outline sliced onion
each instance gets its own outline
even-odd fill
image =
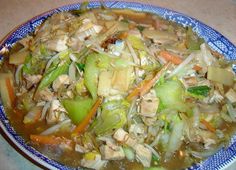
[[[71,121],[70,119],[67,119],[49,128],[41,133],[41,135],[48,135],[52,134],[56,132],[63,126],[72,122]]]
[[[149,151],[150,149],[153,154],[154,156],[155,154],[155,158],[156,156],[159,160],[160,158],[160,156],[153,147],[147,144],[143,144],[149,149]]]
[[[130,52],[134,62],[136,65],[140,65],[140,61],[136,53],[135,52],[135,51],[129,41],[126,41],[126,43]]]
[[[95,47],[93,47],[90,49],[96,52],[101,54],[106,55],[112,58],[117,58],[117,56],[111,54],[103,51],[98,48],[97,49],[95,45],[94,44]]]
[[[130,108],[127,115],[127,119],[128,125],[130,123],[133,116],[133,114],[132,114],[134,109],[135,109],[136,104],[135,106],[136,102],[136,100],[133,100],[131,104]]]
[[[42,114],[41,115],[40,120],[43,120],[45,118],[47,111],[50,107],[51,106],[51,102],[49,102],[51,101],[47,102],[44,106],[42,110]]]
[[[194,113],[193,118],[193,127],[198,127],[200,122],[200,112],[198,107],[195,107],[193,110],[193,115]]]
[[[166,155],[165,155],[167,159],[170,158],[173,153],[177,150],[178,150],[181,145],[182,141],[183,131],[185,126],[184,126],[185,124],[183,120],[178,120],[180,121],[174,122],[174,124],[173,129],[170,136],[167,148],[166,151],[167,149]]]
[[[21,77],[21,71],[23,67],[23,64],[22,64],[18,66],[16,70],[15,77],[15,81],[17,85],[19,85],[21,80],[20,75]]]
[[[72,52],[69,56],[72,61],[74,62],[78,62],[77,58],[76,57]]]
[[[75,81],[76,81],[76,67],[74,62],[72,62],[69,67],[69,72],[68,73],[70,80]]]
[[[154,140],[150,145],[150,146],[154,147],[155,146],[159,143],[161,135],[161,133],[159,133]]]
[[[46,70],[49,68],[54,61],[55,60],[58,58],[60,53],[58,53],[54,56],[48,61],[46,66],[45,69]]]
[[[169,78],[175,75],[180,72],[183,68],[189,64],[195,56],[194,53],[191,53],[186,59],[173,70],[168,77]]]
[[[223,146],[224,145],[220,145],[220,146],[214,149],[205,151],[204,152],[200,151],[202,152],[192,151],[189,152],[193,155],[193,156],[197,158],[202,158],[200,159],[205,158],[206,158],[214,154],[220,150]]]
[[[126,43],[130,52],[133,59],[133,61],[135,64],[135,65],[139,66],[140,65],[140,61],[133,48],[129,41],[126,41]],[[137,68],[135,67],[134,69],[136,77],[135,75],[136,79],[137,82],[138,80],[137,78],[139,74],[138,72],[139,72]]]

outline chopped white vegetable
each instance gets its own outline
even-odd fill
[[[236,93],[231,87],[225,95],[228,100],[232,103],[235,103],[236,101]]]
[[[99,74],[98,89],[98,95],[101,96],[109,96],[110,94],[112,79],[112,74],[114,74],[110,71],[103,71]]]
[[[232,72],[225,69],[224,69],[217,67],[209,66],[208,69],[207,75],[207,79],[213,81],[221,83],[225,85],[231,86],[232,84],[233,86],[234,80],[234,74]]]

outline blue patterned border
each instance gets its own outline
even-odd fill
[[[139,11],[154,13],[164,18],[178,23],[184,26],[191,26],[195,32],[207,42],[212,49],[217,51],[225,56],[229,60],[236,60],[236,47],[228,40],[222,35],[213,29],[199,21],[195,19],[180,13],[171,10],[150,5],[133,2],[108,1],[104,4],[109,8],[127,8]],[[26,144],[23,138],[17,134],[11,126],[8,119],[5,113],[3,107],[0,102],[0,126],[12,142],[21,150],[28,155],[37,162],[50,169],[63,169],[67,170],[72,169],[55,161],[48,158],[30,146]],[[52,15],[52,14],[75,9],[79,9],[80,4],[73,4],[65,6],[47,12],[38,16],[37,16],[25,23],[20,26],[9,35],[0,44],[0,50],[4,47],[11,48],[13,44],[35,30],[35,28],[41,24],[45,19]],[[189,168],[191,170],[215,170],[222,169],[227,166],[231,163],[236,160],[236,135],[231,139],[231,143],[228,148],[222,149],[214,155],[210,157],[206,160]],[[89,3],[89,8],[95,8],[101,6],[100,2],[93,1]],[[0,60],[4,57],[0,56]]]

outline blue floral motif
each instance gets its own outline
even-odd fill
[[[103,3],[109,8],[127,8],[135,10],[140,11],[148,12],[156,14],[168,20],[170,20],[180,24],[184,26],[191,26],[196,33],[205,40],[212,49],[217,51],[225,56],[229,60],[236,60],[236,47],[228,40],[222,35],[213,29],[199,21],[195,19],[180,13],[170,10],[152,5],[129,2],[109,1]],[[42,154],[27,144],[22,137],[18,135],[14,129],[11,126],[5,112],[0,100],[0,126],[5,133],[8,137],[18,148],[29,156],[37,162],[50,169],[63,169],[68,170],[73,168],[63,165],[58,162],[51,159]],[[73,4],[64,6],[35,17],[29,21],[21,25],[2,42],[0,44],[0,50],[4,47],[11,48],[14,43],[19,40],[26,36],[30,33],[34,32],[35,28],[41,24],[50,16],[55,13],[77,9],[79,10],[80,4]],[[232,162],[236,160],[236,135],[231,138],[229,147],[221,149],[217,153],[210,157],[206,160],[192,166],[187,169],[192,170],[215,170],[222,169]],[[88,8],[96,8],[101,6],[100,2],[95,1],[89,3]],[[235,65],[233,69],[236,70],[236,66]],[[0,56],[0,60],[4,57]]]

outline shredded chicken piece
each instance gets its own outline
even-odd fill
[[[121,128],[119,129],[117,129],[113,136],[118,142],[124,143],[131,147],[133,147],[137,144],[137,140],[130,135],[129,134],[129,133],[125,131]]]
[[[30,75],[26,74],[28,75],[24,75],[24,77],[27,81],[27,88],[30,88],[31,86],[36,84],[39,83],[42,78],[42,75]]]
[[[52,93],[48,88],[45,89],[40,91],[38,94],[39,99],[41,99],[45,101],[52,101],[54,97],[53,91]]]
[[[54,100],[51,102],[51,106],[49,112],[46,117],[47,123],[51,124],[54,123],[55,123],[68,119],[68,117],[66,115],[66,111],[59,101],[60,100]]]
[[[62,35],[64,36],[59,36],[51,40],[47,41],[46,45],[48,49],[53,50],[59,52],[63,51],[69,48],[68,47],[67,44],[66,46],[68,40],[68,36],[66,35]]]
[[[121,146],[117,146],[115,147],[113,146],[103,145],[101,146],[100,147],[100,151],[103,157],[103,159],[108,160],[120,160],[125,158],[125,154]]]
[[[53,82],[52,86],[55,92],[57,92],[59,88],[63,85],[69,85],[70,83],[70,79],[68,75],[64,74],[65,75],[61,75]]]
[[[142,97],[141,104],[140,103],[141,108],[140,115],[147,117],[155,117],[159,104],[159,99],[157,98],[154,90],[151,90],[150,92],[146,94]]]

